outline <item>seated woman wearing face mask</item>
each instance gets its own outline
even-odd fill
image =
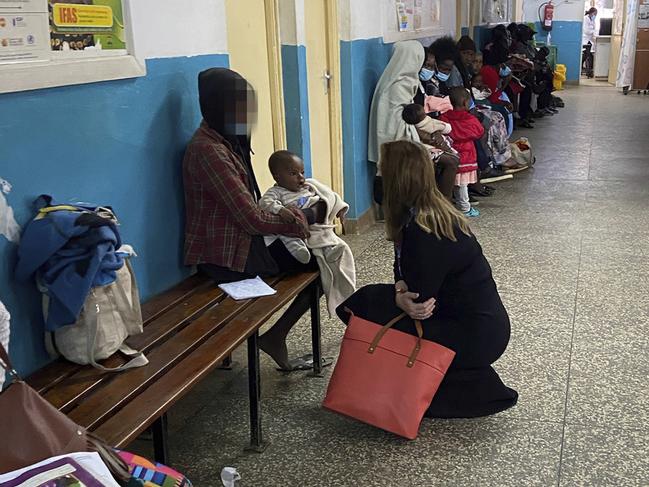
[[[491,92],[489,99],[492,108],[502,114],[508,122],[508,131],[510,135],[513,127],[513,119],[512,115],[513,107],[504,91],[512,76],[512,72],[506,63],[509,59],[509,55],[507,49],[497,44],[493,44],[491,48],[484,51],[484,64],[480,72],[484,83],[488,87]]]
[[[439,70],[431,53],[426,55],[423,45],[417,41],[402,41],[396,43],[390,60],[377,84],[373,98],[370,112],[368,142],[368,160],[378,165],[380,148],[383,143],[404,139],[416,142],[421,142],[415,127],[406,123],[402,116],[404,107],[413,103],[418,103],[418,96],[422,95],[419,104],[423,105],[423,97],[421,81],[432,78],[431,72],[435,73]],[[456,174],[459,162],[457,158],[450,156],[442,156],[435,162],[438,186],[444,195],[451,199]],[[375,177],[374,194],[375,200],[380,204],[382,200],[382,182],[379,166]]]

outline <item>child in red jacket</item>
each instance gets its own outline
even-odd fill
[[[477,172],[478,168],[475,141],[480,139],[484,133],[484,129],[480,121],[469,112],[471,98],[468,90],[462,87],[457,87],[450,90],[450,100],[454,109],[440,116],[441,120],[451,125],[452,129],[450,136],[453,141],[453,148],[459,153],[460,162],[454,194],[457,208],[469,217],[479,217],[479,211],[470,205],[467,185],[478,182]]]

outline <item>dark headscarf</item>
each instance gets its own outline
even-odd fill
[[[211,68],[200,73],[198,77],[199,102],[203,118],[209,127],[217,132],[229,142],[234,152],[242,158],[248,175],[250,191],[259,199],[261,194],[251,163],[251,143],[249,135],[238,134],[235,128],[235,116],[237,109],[241,110],[243,106],[249,107],[254,95],[251,85],[240,74],[225,68]]]
[[[483,60],[485,65],[495,66],[506,62],[509,58],[509,53],[507,49],[502,45],[497,43],[493,43],[483,50]]]

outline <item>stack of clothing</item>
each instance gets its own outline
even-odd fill
[[[18,263],[16,269],[16,278],[24,283],[36,276],[39,287],[50,299],[46,315],[46,330],[53,331],[61,327],[75,323],[79,316],[86,298],[93,287],[110,285],[116,278],[116,273],[124,264],[124,254],[118,251],[122,245],[115,215],[110,208],[82,205],[57,205],[50,196],[43,195],[36,200],[39,210],[38,214],[25,228],[18,251]]]

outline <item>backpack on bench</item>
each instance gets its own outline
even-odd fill
[[[146,365],[148,361],[142,352],[132,349],[125,342],[129,336],[143,333],[143,324],[138,290],[133,270],[127,257],[123,266],[116,273],[116,279],[112,284],[92,288],[85,301],[81,314],[76,322],[46,334],[46,346],[50,354],[54,356],[61,355],[69,361],[83,365],[89,364],[98,369],[109,372],[116,372]],[[108,368],[101,365],[96,361],[107,359],[118,351],[131,358],[128,362],[120,367]],[[44,311],[48,310],[48,296],[43,294]]]

